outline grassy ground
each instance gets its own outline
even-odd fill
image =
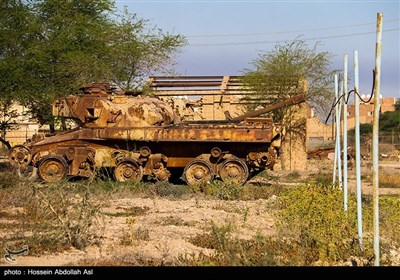
[[[220,182],[194,187],[164,183],[136,183],[132,184],[98,180],[92,181],[64,182],[56,184],[26,183],[18,181],[10,171],[4,170],[0,173],[0,226],[1,232],[0,251],[10,247],[16,248],[28,244],[31,255],[63,251],[71,248],[84,249],[102,242],[102,238],[93,232],[93,228],[103,226],[102,220],[106,218],[126,218],[127,230],[118,241],[119,245],[126,246],[148,241],[150,237],[148,228],[135,227],[135,218],[146,215],[150,208],[146,206],[133,206],[112,212],[106,210],[112,200],[137,196],[150,198],[159,197],[179,202],[189,199],[209,199],[221,201],[218,210],[239,214],[244,225],[251,209],[236,206],[232,203],[243,201],[269,201],[269,210],[275,221],[274,229],[276,234],[268,236],[259,232],[254,232],[252,238],[242,239],[236,234],[240,228],[241,224],[231,222],[219,223],[212,222],[199,233],[186,239],[195,246],[212,250],[210,254],[182,255],[168,262],[152,259],[142,259],[136,256],[133,260],[112,258],[95,261],[81,260],[78,265],[149,265],[200,266],[205,265],[220,266],[351,265],[372,265],[374,257],[372,249],[372,200],[370,196],[363,196],[363,223],[364,233],[363,246],[360,246],[357,236],[357,221],[355,196],[350,194],[347,214],[343,210],[343,192],[331,185],[329,173],[318,173],[307,179],[302,178],[296,171],[279,177],[269,173],[261,175],[269,180],[269,185],[249,184],[244,186],[228,185]],[[400,230],[400,196],[380,196],[380,209],[381,252],[383,265],[399,265],[390,253],[394,250],[399,250],[400,238],[398,234]],[[170,215],[163,218],[159,223],[164,226],[191,227],[197,223]],[[393,188],[400,188],[400,174],[383,174],[380,178],[380,184]],[[301,182],[297,187],[282,187],[281,182]]]

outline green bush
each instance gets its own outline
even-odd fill
[[[397,242],[397,245],[400,246],[400,196],[381,196],[379,203],[379,210],[380,230],[382,237]]]
[[[348,202],[348,211],[346,214],[343,208],[343,192],[336,188],[330,186],[329,185],[304,185],[286,192],[280,197],[281,209],[276,216],[276,225],[280,236],[285,237],[300,243],[302,247],[302,252],[304,255],[304,263],[299,265],[311,265],[313,262],[320,261],[336,262],[340,260],[345,260],[352,256],[358,256],[370,259],[370,250],[362,251],[358,245],[357,230],[357,226],[356,205],[354,197],[350,196]]]
[[[234,200],[239,199],[242,188],[242,186],[236,184],[230,183],[225,183],[222,181],[214,180],[211,184],[207,184],[203,186],[202,186],[201,190],[204,194],[212,196],[222,200]]]

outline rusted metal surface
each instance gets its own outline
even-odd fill
[[[215,178],[242,185],[251,177],[265,169],[271,169],[278,158],[280,145],[285,130],[281,125],[273,123],[271,118],[257,117],[262,113],[304,101],[301,97],[292,98],[253,114],[249,114],[233,120],[217,121],[196,121],[182,122],[169,104],[156,98],[128,95],[113,89],[107,84],[93,84],[82,89],[83,94],[56,100],[53,105],[53,115],[76,120],[79,125],[74,129],[52,136],[37,135],[24,144],[13,148],[9,154],[10,163],[21,169],[31,165],[43,181],[51,182],[58,181],[70,176],[93,177],[99,169],[107,169],[116,181],[139,181],[143,179],[151,179],[159,181],[167,181],[176,170],[182,170],[184,178],[188,184],[196,184],[211,181]]]
[[[255,117],[275,110],[288,106],[299,104],[303,102],[305,102],[305,96],[302,94],[293,97],[277,103],[262,109],[255,111],[247,113],[232,119],[232,120],[241,121],[247,118]]]

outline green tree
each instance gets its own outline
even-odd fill
[[[11,149],[11,145],[9,141],[6,140],[6,135],[8,131],[13,129],[15,126],[16,122],[16,118],[19,117],[17,110],[12,107],[13,101],[11,98],[7,98],[3,96],[0,100],[0,142],[4,144],[8,149]]]
[[[11,147],[10,143],[6,140],[6,135],[9,130],[13,129],[19,113],[12,106],[14,102],[18,99],[19,95],[22,91],[26,76],[23,70],[23,58],[26,57],[28,47],[32,41],[37,27],[34,18],[28,8],[23,1],[15,0],[0,0],[0,133],[1,131],[0,140],[7,148]]]
[[[112,73],[112,80],[122,88],[127,89],[133,89],[142,87],[146,77],[154,73],[172,73],[171,67],[173,64],[175,56],[179,51],[181,46],[186,43],[186,39],[182,36],[165,33],[160,29],[155,26],[151,26],[149,20],[139,19],[135,14],[131,14],[125,9],[124,14],[120,15],[117,22],[113,25],[110,38],[110,58]]]
[[[260,53],[258,58],[252,63],[256,70],[245,69],[244,82],[255,93],[247,98],[247,101],[262,100],[265,104],[255,103],[255,106],[278,102],[282,100],[304,92],[304,85],[306,88],[306,97],[307,101],[322,117],[330,112],[327,109],[331,106],[333,98],[332,85],[332,77],[334,72],[330,68],[331,64],[330,62],[331,54],[327,52],[317,52],[317,43],[313,48],[309,48],[307,44],[301,40],[294,40],[294,41],[277,46],[272,50]],[[282,120],[287,107],[275,113],[275,116],[278,121]]]
[[[19,2],[20,6],[29,12],[29,17],[21,20],[24,24],[16,29],[29,39],[26,45],[21,45],[22,55],[18,55],[21,62],[16,68],[11,61],[1,58],[3,65],[3,70],[16,78],[9,83],[12,87],[18,83],[18,87],[11,90],[30,111],[33,116],[42,124],[49,124],[53,132],[55,121],[51,113],[51,102],[56,98],[77,92],[80,87],[88,83],[99,81],[108,81],[130,88],[133,83],[138,84],[145,74],[152,70],[159,71],[169,63],[174,54],[185,42],[182,36],[165,34],[158,28],[149,29],[147,22],[125,12],[122,16],[116,12],[113,0],[38,0],[40,1]],[[11,19],[16,12],[16,8],[11,6]],[[5,36],[11,36],[9,29],[4,29]],[[29,28],[22,26],[26,24]]]
[[[400,132],[400,111],[399,106],[400,102],[399,102],[395,104],[395,111],[388,111],[380,114],[379,119],[379,131],[382,132]],[[365,135],[372,134],[372,132],[373,128],[372,123],[366,123],[364,124],[360,124],[360,133],[361,135]],[[348,131],[350,136],[354,136],[355,131],[354,128]]]
[[[102,34],[108,29],[110,19],[106,12],[111,12],[113,7],[110,0],[87,0],[83,1],[43,0],[27,4],[32,11],[39,26],[39,31],[27,50],[27,55],[24,62],[24,70],[28,77],[24,84],[24,93],[21,97],[23,103],[29,108],[32,115],[42,124],[50,124],[50,130],[54,132],[55,120],[51,113],[51,103],[55,98],[71,94],[84,84],[96,80],[106,78],[109,70],[107,62],[102,59],[107,55],[106,43]]]
[[[400,101],[398,101],[397,103],[396,101],[395,107],[395,111],[399,111],[400,109]]]
[[[382,113],[380,116],[379,122],[380,122],[379,126],[379,130],[383,132],[392,132],[392,131],[400,133],[400,111],[398,108],[397,110],[390,112],[390,111]]]
[[[258,106],[264,106],[271,103],[275,103],[302,93],[306,95],[307,103],[311,105],[321,117],[325,114],[329,113],[329,109],[332,103],[332,78],[333,72],[330,68],[330,62],[331,54],[327,52],[317,52],[317,43],[313,48],[309,48],[307,44],[301,40],[295,40],[295,41],[276,46],[272,50],[260,53],[258,58],[252,63],[255,68],[254,70],[245,70],[245,74],[243,80],[245,85],[251,89],[252,94],[245,97],[244,100],[250,104],[249,109],[254,109]],[[273,112],[274,121],[282,123],[286,127],[287,135],[291,136],[285,139],[305,142],[305,128],[306,120],[305,116],[301,118],[297,113],[301,107],[297,105],[280,109]],[[285,169],[284,162],[284,150],[281,157],[282,168]]]

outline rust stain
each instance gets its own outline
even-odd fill
[[[259,117],[261,114],[287,106],[304,102],[304,96],[297,96],[254,112],[249,112],[234,119],[223,121],[204,121],[182,122],[170,104],[154,97],[135,96],[134,92],[124,92],[112,88],[108,83],[97,83],[82,88],[83,95],[60,98],[53,103],[53,115],[77,120],[82,124],[75,129],[52,136],[36,135],[22,146],[16,147],[9,152],[9,160],[15,166],[23,168],[29,165],[38,168],[40,177],[46,181],[55,181],[66,176],[76,176],[89,177],[94,176],[97,169],[107,168],[118,181],[139,180],[145,175],[160,181],[168,180],[171,175],[169,168],[184,168],[184,176],[189,184],[217,178],[242,184],[249,177],[265,169],[272,168],[277,158],[278,151],[284,131],[280,126],[273,123],[272,119]]]

